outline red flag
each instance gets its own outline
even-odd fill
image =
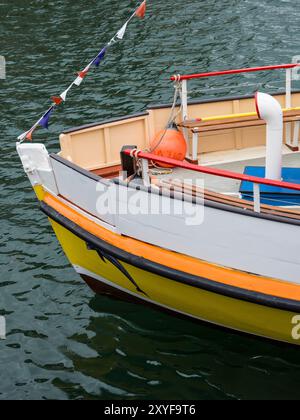
[[[73,83],[74,84],[77,86],[80,86],[84,79],[87,75],[90,69],[90,65],[87,67],[82,71],[78,73],[77,72],[78,76],[76,79]]]
[[[56,105],[60,105],[63,101],[64,100],[60,97],[56,97],[54,96],[50,98],[52,99],[52,100]]]
[[[136,16],[142,19],[145,17],[147,5],[145,0],[139,7],[136,11]]]
[[[34,129],[33,129],[29,131],[26,136],[26,139],[32,141],[32,136]]]
[[[85,70],[78,73],[78,76],[83,79],[88,74],[89,70],[89,69],[90,68],[86,69]]]

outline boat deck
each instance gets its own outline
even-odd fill
[[[165,186],[170,186],[177,183],[176,188],[180,185],[184,184],[196,186],[201,190],[205,190],[208,196],[213,197],[213,193],[219,194],[214,196],[217,200],[227,199],[232,198],[230,205],[239,205],[247,203],[246,201],[241,199],[240,189],[241,181],[212,175],[204,174],[190,170],[179,168],[175,168],[163,174],[159,173],[164,171],[158,168],[158,174],[154,167],[151,171],[153,173],[151,177],[153,184],[161,183]],[[265,158],[266,148],[262,146],[260,147],[251,148],[240,150],[234,150],[203,154],[199,158],[199,164],[202,166],[243,174],[246,166],[265,166]],[[300,152],[293,152],[287,147],[283,145],[283,167],[292,168],[300,168]],[[91,171],[92,173],[107,179],[118,179],[122,169],[120,165],[113,166]],[[279,200],[271,199],[271,206],[282,207],[282,203],[285,202],[284,209],[292,208],[299,219],[300,206],[290,202],[282,198]],[[143,180],[136,178],[133,183],[141,184]],[[248,203],[251,207],[251,200]]]
[[[219,193],[239,197],[240,181],[236,180],[228,179],[210,175],[203,174],[179,168],[174,168],[171,174],[161,175],[157,175],[157,178],[162,180],[164,179],[175,180],[187,183],[194,183],[198,180],[203,180],[205,189]],[[261,156],[261,158],[242,160],[231,161],[223,164],[219,163],[204,166],[230,171],[242,174],[246,166],[265,166],[265,158]],[[283,167],[300,168],[300,153],[298,152],[289,153],[283,155]],[[273,205],[277,205],[275,201]]]

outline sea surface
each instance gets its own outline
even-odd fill
[[[0,54],[6,57],[8,78],[0,81],[0,218],[0,314],[7,320],[7,339],[0,341],[0,399],[207,399],[300,399],[300,349],[222,330],[206,325],[177,319],[145,307],[95,296],[74,272],[68,263],[45,217],[40,211],[15,150],[16,137],[29,128],[49,106],[51,96],[60,94],[72,81],[77,71],[81,70],[122,25],[138,3],[132,0],[86,0],[82,2],[71,0],[0,0]],[[71,92],[67,103],[53,115],[49,131],[41,129],[34,136],[34,140],[44,142],[50,151],[59,151],[58,135],[61,131],[70,127],[141,111],[150,103],[170,102],[173,94],[169,76],[175,73],[185,73],[291,62],[293,56],[300,54],[300,2],[292,0],[163,0],[149,0],[148,14],[145,20],[133,20],[123,41],[110,50],[105,61],[82,85]],[[190,84],[190,98],[203,98],[253,92],[260,88],[268,93],[284,86],[284,73],[270,73],[228,77],[221,79],[204,79]]]

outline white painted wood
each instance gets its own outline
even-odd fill
[[[253,159],[257,159],[262,158],[266,156],[266,146],[257,146],[259,147],[248,148],[237,150],[233,149],[225,151],[213,152],[206,153],[201,155],[201,165],[204,166],[217,165],[221,165],[234,162],[241,162]],[[283,145],[282,150],[282,155],[292,155],[296,153],[291,151],[286,145]]]
[[[119,233],[117,229],[113,226],[112,225],[107,223],[100,219],[93,216],[77,206],[69,201],[65,200],[62,196],[57,196],[56,199],[65,205],[69,206],[72,209],[86,218],[104,228],[114,233]]]
[[[142,175],[144,184],[146,187],[150,187],[151,184],[149,172],[149,164],[148,160],[144,159],[142,159]]]
[[[254,194],[254,210],[255,212],[260,213],[261,211],[261,204],[260,189],[260,185],[258,184],[253,184]]]
[[[40,185],[46,188],[54,194],[56,195],[58,191],[54,174],[48,152],[46,148],[43,144],[39,144],[25,143],[21,144],[17,143],[17,151],[20,157],[24,170],[28,177],[33,187]]]
[[[198,149],[199,137],[199,133],[193,133],[192,142],[192,157],[193,161],[199,160],[198,159]]]
[[[72,202],[82,209],[108,223],[115,226],[119,233],[160,247],[216,264],[268,277],[276,278],[300,284],[300,262],[298,250],[300,227],[296,226],[244,215],[189,202],[183,203],[181,197],[174,199],[128,188],[122,185],[109,188],[110,183],[104,180],[99,183],[54,160],[53,164],[59,192],[64,198]],[[109,213],[100,215],[98,211],[97,200],[106,198]],[[148,202],[150,196],[154,199],[149,209]],[[97,191],[97,184],[101,186],[102,192]]]
[[[173,251],[191,256],[205,261],[248,272],[300,284],[300,262],[298,249],[300,226],[285,224],[208,207],[204,208],[204,219],[202,224],[195,226],[186,225],[184,215],[148,214],[139,214],[133,202],[130,207],[131,212],[117,216],[116,225],[119,231],[123,234]],[[141,192],[141,202],[147,202],[147,192]],[[161,203],[168,199],[160,196]]]
[[[94,216],[111,225],[115,225],[113,210],[109,206],[114,200],[110,198],[109,183],[104,180],[98,182],[53,159],[51,159],[54,171],[58,189],[58,193],[64,198]],[[102,210],[106,205],[107,211],[102,211]]]
[[[295,121],[294,128],[293,142],[292,145],[294,147],[299,147],[299,137],[300,125],[300,121],[297,121],[296,123]]]

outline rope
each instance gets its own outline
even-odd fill
[[[181,113],[183,104],[182,103],[182,95],[180,81],[181,76],[177,75],[175,78],[175,86],[174,84],[175,90],[174,95],[173,102],[169,118],[167,123],[166,128],[159,141],[154,148],[150,149],[144,149],[150,153],[154,153],[156,149],[160,146],[171,124],[175,123],[176,120],[179,114]],[[152,170],[153,175],[165,175],[172,174],[174,171],[169,168],[158,167],[152,160],[151,162],[152,166],[156,169]],[[137,169],[136,173],[134,175],[140,174],[142,170],[141,165],[141,159],[138,158],[138,153],[141,151],[137,149],[133,149],[130,153],[131,157],[136,159]],[[181,100],[181,104],[179,110],[175,114],[176,106],[179,96]]]
[[[158,166],[155,162],[151,161],[152,166],[156,169],[152,169],[151,171],[153,175],[169,175],[173,173],[173,170],[169,168],[166,168]]]
[[[182,96],[179,82],[175,82],[175,90],[173,102],[170,115],[165,129],[163,134],[162,134],[161,138],[154,148],[153,148],[149,150],[148,148],[147,152],[154,153],[154,152],[161,144],[171,124],[175,122],[182,109]],[[174,115],[178,98],[180,96],[181,101],[181,105],[179,111]]]

